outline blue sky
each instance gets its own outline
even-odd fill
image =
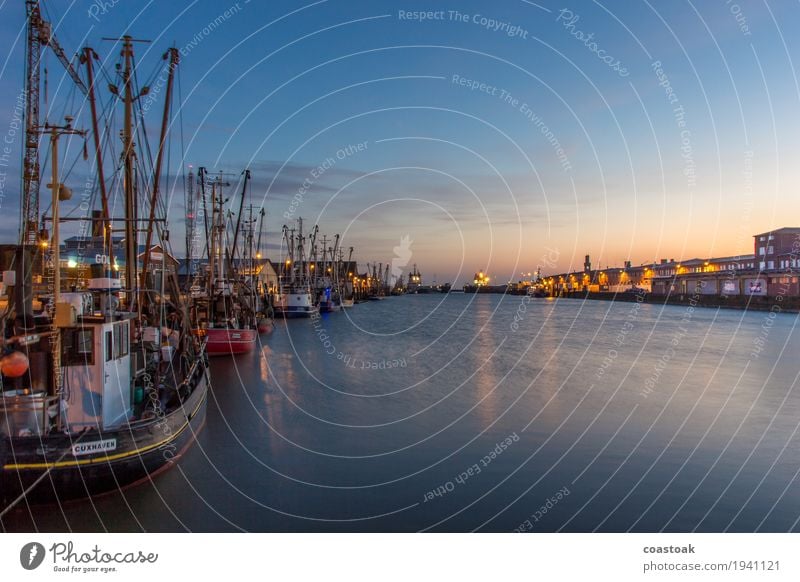
[[[113,69],[119,48],[100,38],[128,33],[154,42],[138,47],[141,81],[159,66],[161,55],[171,44],[181,49],[180,110],[173,133],[169,173],[181,174],[181,162],[239,173],[247,165],[253,173],[253,203],[266,205],[272,245],[282,224],[299,215],[328,233],[341,233],[360,261],[390,261],[402,236],[411,236],[412,259],[428,279],[465,281],[481,268],[498,280],[512,279],[541,265],[546,273],[580,265],[588,252],[599,265],[752,252],[751,234],[798,223],[798,83],[794,63],[800,61],[796,37],[800,8],[789,3],[589,2],[315,2],[87,2],[45,2],[59,40],[69,54],[89,43]],[[6,136],[22,81],[24,2],[0,4],[0,47],[5,58],[0,73],[0,133]],[[20,142],[16,139],[4,189],[0,230],[10,239],[17,228]],[[81,103],[62,82],[61,67],[52,55],[47,56],[49,102],[55,119],[69,109],[82,121]],[[173,240],[180,255],[182,192],[176,191],[171,205]],[[89,167],[79,161],[64,181],[78,190]],[[163,94],[157,94],[146,118],[151,131],[158,126]],[[79,143],[64,156],[73,163]],[[420,22],[416,11],[435,12]],[[306,182],[301,201],[290,204]]]

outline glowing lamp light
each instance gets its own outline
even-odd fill
[[[73,259],[69,259],[67,263],[68,268],[72,268],[70,269],[77,267],[77,262]]]
[[[0,361],[0,371],[5,376],[11,378],[16,378],[20,377],[26,373],[29,367],[29,361],[26,355],[21,352],[16,351],[4,356]]]

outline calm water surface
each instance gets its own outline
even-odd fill
[[[511,531],[517,528],[534,531],[787,531],[800,529],[800,392],[800,335],[797,315],[587,301],[453,294],[408,296],[357,305],[352,309],[313,320],[279,321],[254,355],[214,360],[207,423],[196,444],[174,467],[147,484],[87,501],[16,511],[2,523],[4,530],[141,531]]]

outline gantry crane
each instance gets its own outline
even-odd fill
[[[23,221],[21,234],[22,244],[30,245],[36,244],[38,238],[40,173],[38,143],[40,134],[39,113],[40,74],[41,52],[42,47],[48,47],[53,51],[72,79],[84,95],[88,95],[88,89],[72,65],[52,32],[51,25],[42,18],[39,0],[26,0],[27,32],[26,85],[26,106],[25,149],[23,165],[23,181],[22,204]]]

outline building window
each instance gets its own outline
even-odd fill
[[[774,254],[774,247],[770,245],[770,246],[767,247],[767,254]]]
[[[758,247],[758,253],[761,257],[762,256],[765,254],[765,247]]]
[[[764,236],[760,236],[759,238],[759,242],[763,242],[765,241],[765,237]]]
[[[767,261],[767,269],[774,269],[774,261],[770,260],[771,261]]]

